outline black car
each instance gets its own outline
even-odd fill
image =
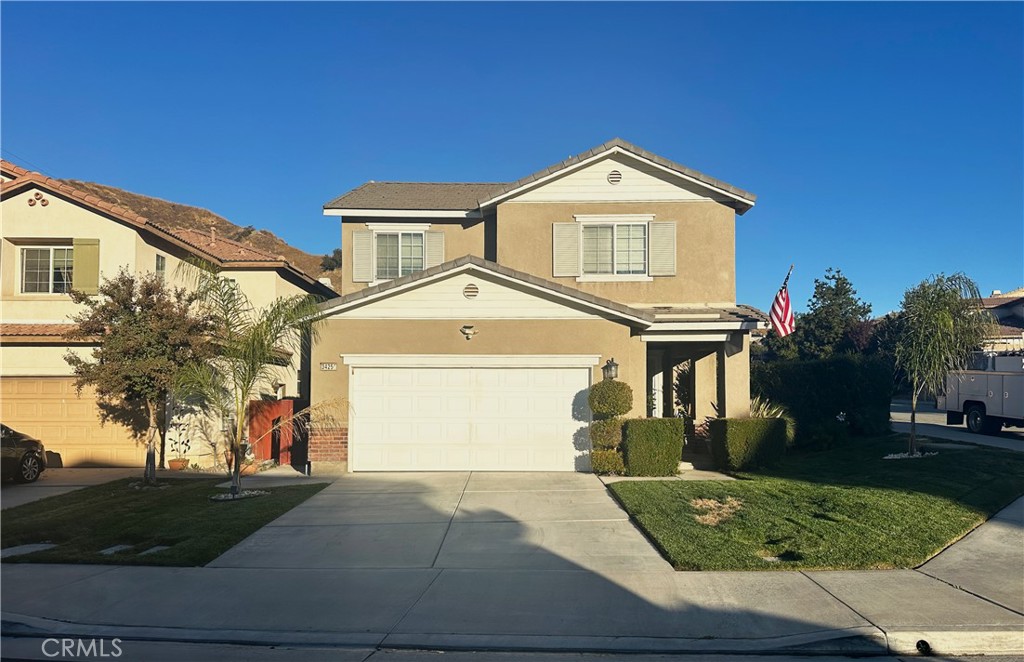
[[[13,429],[4,424],[0,424],[0,439],[2,439],[2,476],[4,480],[12,478],[16,481],[26,483],[35,482],[46,468],[46,455],[44,446],[40,441]]]

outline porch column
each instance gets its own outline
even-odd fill
[[[707,418],[717,416],[715,409],[719,402],[719,396],[717,390],[718,376],[717,366],[718,362],[716,352],[712,352],[702,357],[695,358],[693,364],[693,377],[694,411],[695,421],[698,425]]]
[[[749,416],[750,399],[748,335],[744,333],[733,333],[727,342],[722,344],[716,351],[717,394],[721,416],[730,418]]]
[[[672,418],[675,414],[675,364],[675,360],[667,350],[662,365],[662,390],[661,417]]]
[[[647,391],[644,395],[644,413],[652,418],[662,418],[662,400],[665,383],[663,367],[665,363],[665,357],[662,351],[647,351]]]

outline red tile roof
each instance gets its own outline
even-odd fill
[[[53,323],[0,323],[0,336],[5,337],[20,337],[31,336],[40,337],[44,336],[51,337],[60,337],[75,328],[75,324]]]
[[[0,185],[0,195],[6,198],[32,185],[41,187],[105,214],[136,228],[142,228],[185,249],[194,254],[219,266],[239,267],[252,266],[264,266],[278,268],[291,272],[324,293],[334,292],[314,278],[292,265],[285,259],[219,236],[210,242],[210,236],[198,231],[183,229],[170,230],[151,222],[146,218],[124,208],[104,201],[94,195],[86,193],[59,180],[17,166],[5,160],[0,160],[0,168],[13,174],[17,177]]]
[[[168,231],[189,245],[212,255],[225,263],[242,262],[265,262],[278,263],[283,261],[282,256],[275,256],[267,252],[247,246],[236,241],[208,233],[190,229],[181,228]]]

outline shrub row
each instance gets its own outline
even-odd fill
[[[785,406],[796,421],[796,445],[800,447],[827,447],[840,440],[849,432],[862,435],[881,434],[889,430],[889,408],[893,386],[892,368],[883,358],[845,355],[822,360],[774,362],[751,365],[751,389],[753,393]]]
[[[626,420],[624,427],[624,457],[627,476],[670,476],[676,474],[681,457],[684,434],[684,420],[677,418],[649,418]]]
[[[782,458],[785,453],[787,444],[787,422],[781,418],[732,418],[710,420],[711,451],[713,459],[717,467],[722,470],[735,471],[773,464]]]

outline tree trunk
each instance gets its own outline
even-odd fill
[[[913,456],[917,451],[916,444],[916,410],[918,395],[918,387],[917,389],[916,379],[912,389],[911,409],[910,432],[908,444],[908,453]]]
[[[159,452],[158,467],[165,470],[166,442],[166,433],[168,425],[167,406],[167,397],[162,398],[161,409],[162,415],[158,417],[159,423],[158,427],[159,439]]]
[[[149,429],[147,435],[147,444],[146,461],[144,473],[144,484],[156,485],[156,459],[155,455],[156,443],[156,438],[158,431],[157,426],[156,409],[154,403],[150,402],[147,405],[149,416]]]

